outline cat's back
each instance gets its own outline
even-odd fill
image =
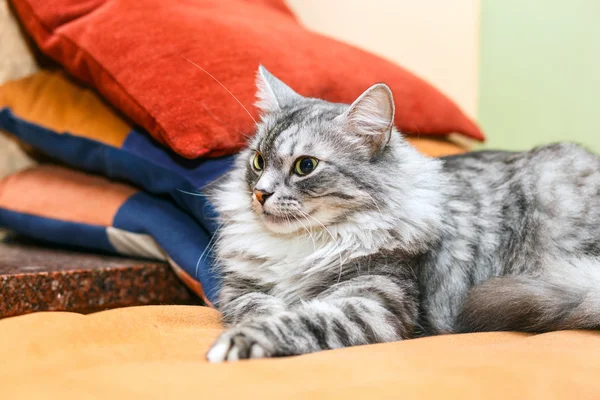
[[[523,152],[485,151],[444,158],[444,169],[451,177],[452,198],[459,205],[454,215],[461,215],[461,207],[471,213],[468,219],[481,222],[477,225],[483,238],[487,234],[497,243],[513,243],[514,254],[505,254],[509,257],[516,257],[521,253],[579,253],[592,251],[600,256],[600,245],[591,243],[600,243],[600,157],[573,143],[559,143],[539,147]],[[496,251],[502,253],[509,250],[503,245]]]
[[[600,158],[579,145],[571,143],[558,143],[538,147],[526,152],[501,151],[491,150],[471,152],[458,155],[443,157],[445,172],[451,175],[458,184],[468,181],[476,185],[487,183],[491,188],[499,188],[506,184],[520,184],[529,187],[532,195],[541,194],[552,189],[550,186],[560,189],[563,185],[565,189],[575,186],[580,188],[600,185]]]

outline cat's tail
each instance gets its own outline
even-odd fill
[[[493,278],[471,289],[457,321],[458,332],[505,331],[544,332],[571,329],[600,329],[600,260],[574,260],[570,262],[554,263],[541,274],[535,276],[531,275],[509,276]]]

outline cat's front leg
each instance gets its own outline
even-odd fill
[[[252,292],[240,295],[228,301],[221,306],[222,318],[225,325],[230,327],[239,324],[245,320],[254,319],[258,317],[272,315],[282,312],[286,309],[284,302],[280,299],[264,293],[258,292]]]
[[[304,354],[326,349],[330,349],[368,343],[367,338],[355,327],[343,326],[349,322],[345,320],[340,310],[325,303],[319,304],[313,302],[308,306],[303,308],[245,322],[228,330],[222,334],[207,355],[207,359],[211,362],[236,361],[242,359],[286,356]],[[391,334],[390,339],[397,338]]]
[[[207,357],[210,362],[235,361],[242,359],[299,355],[322,350],[339,348],[365,344],[387,342],[410,337],[417,318],[416,290],[409,284],[384,276],[362,276],[336,285],[319,298],[302,304],[290,310],[271,315],[248,320],[224,332],[209,351]]]
[[[287,309],[284,302],[280,299],[268,294],[269,288],[264,283],[237,272],[230,271],[224,275],[223,284],[219,298],[218,307],[222,313],[223,322],[228,327],[236,325],[246,320],[266,315],[272,315],[283,311]]]

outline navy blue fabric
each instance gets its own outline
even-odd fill
[[[212,262],[210,251],[206,251],[210,242],[210,234],[185,213],[168,201],[154,197],[142,192],[138,192],[132,196],[121,206],[114,219],[113,226],[129,232],[149,234],[177,264],[191,276],[200,282],[207,297],[214,304],[219,287],[219,280],[211,268]]]
[[[169,190],[170,195],[181,205],[192,212],[209,232],[214,232],[217,227],[215,221],[216,213],[208,200],[207,200],[200,190],[232,168],[235,157],[230,156],[212,159],[198,159],[192,160],[182,157],[160,144],[149,135],[134,128],[129,134],[120,148],[142,159],[151,161],[155,166],[159,166],[168,171],[169,178],[174,177]],[[188,186],[191,190],[186,189]]]
[[[206,159],[195,159],[193,160],[182,157],[160,144],[149,135],[141,131],[135,129],[129,132],[121,148],[144,159],[150,160],[154,163],[162,166],[179,175],[184,177],[198,188],[202,188],[231,168],[233,164],[234,157],[230,156],[218,158]]]
[[[233,157],[225,157],[217,159],[189,160],[181,157],[160,146],[147,135],[135,130],[131,131],[121,149],[94,140],[65,133],[59,134],[51,130],[16,117],[7,107],[0,110],[0,128],[6,131],[51,157],[82,170],[106,176],[112,179],[130,182],[150,193],[170,196],[177,204],[190,213],[210,232],[215,232],[215,211],[201,191],[206,185],[230,169],[233,161]]]
[[[40,240],[57,244],[70,246],[116,254],[118,254],[110,243],[104,226],[93,225],[59,220],[21,213],[16,212],[2,208],[0,208],[0,226],[7,228],[17,233]]]
[[[187,160],[162,147],[147,135],[136,130],[131,131],[121,149],[94,140],[65,133],[59,134],[49,129],[26,121],[14,115],[8,108],[0,109],[0,128],[49,156],[84,171],[106,176],[112,179],[130,182],[146,191],[135,194],[121,206],[114,220],[114,227],[131,232],[149,234],[182,269],[200,282],[208,299],[213,303],[219,288],[219,279],[211,270],[213,260],[209,246],[211,235],[216,231],[215,212],[205,196],[201,193],[201,189],[231,168],[234,157],[203,160]],[[105,228],[39,218],[2,210],[0,225],[28,236],[66,245],[72,245],[90,249],[115,252],[107,239]],[[195,216],[196,220],[187,214],[182,209]],[[175,206],[169,197],[182,208]]]

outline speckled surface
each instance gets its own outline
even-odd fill
[[[167,264],[155,262],[84,253],[73,250],[57,249],[35,243],[12,240],[0,243],[0,318],[40,311],[70,311],[86,313],[105,309],[128,306],[152,304],[199,304],[199,300],[180,282]]]

